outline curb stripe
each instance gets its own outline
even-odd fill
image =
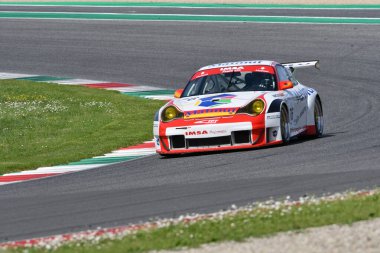
[[[162,95],[160,96],[145,96],[143,97],[147,99],[158,100],[166,100],[168,101],[172,99],[174,97],[172,96],[168,96]]]
[[[69,172],[74,172],[97,168],[115,163],[131,160],[154,154],[156,153],[154,146],[154,142],[152,141],[142,144],[127,148],[120,149],[104,155],[92,158],[84,159],[77,162],[73,162],[66,165],[55,166],[49,167],[41,167],[35,170],[30,170],[12,173],[5,174],[2,176],[0,176],[0,183],[12,183],[34,179],[47,177],[54,176]]]
[[[12,79],[23,78],[37,76],[35,75],[24,74],[10,73],[0,73],[0,79]]]
[[[82,86],[84,86],[92,88],[101,88],[99,89],[113,88],[130,87],[134,86],[130,84],[116,83],[99,83],[97,84],[86,84]]]
[[[96,84],[105,83],[107,82],[101,81],[92,80],[82,79],[67,79],[67,80],[49,81],[47,82],[52,83],[67,85],[91,85]]]
[[[146,91],[128,92],[124,92],[122,93],[131,96],[141,96],[158,95],[172,95],[174,94],[174,90],[168,90],[164,89],[166,90],[154,90]]]
[[[31,174],[45,174],[48,172],[68,172],[73,171],[90,169],[95,168],[101,166],[101,165],[97,164],[99,165],[70,165],[61,165],[49,167],[41,167],[35,170],[30,170],[12,173],[5,174],[4,176],[14,175]]]
[[[34,174],[20,175],[8,176],[4,176],[0,177],[0,182],[4,182],[2,183],[9,182],[13,182],[29,180],[34,179],[47,177],[52,176],[58,175],[55,173],[48,173],[46,174]]]
[[[34,170],[28,170],[19,172],[9,173],[0,176],[0,185],[47,177],[60,175],[61,174],[80,171],[97,168],[115,163],[127,161],[155,154],[155,145],[153,141],[148,141],[141,144],[118,149],[106,154],[69,163],[65,165],[60,165],[48,167],[40,167]],[[166,100],[173,98],[174,91],[151,86],[139,86],[130,84],[109,82],[83,79],[76,79],[60,77],[33,75],[13,73],[0,73],[0,79],[12,79],[36,81],[51,83],[55,83],[63,85],[78,85],[90,88],[94,88],[110,90],[116,90],[120,89],[127,92],[120,92],[127,95],[144,98]]]
[[[32,77],[27,77],[15,78],[18,80],[24,80],[40,82],[55,81],[66,80],[70,78],[55,77],[51,76],[30,76]]]
[[[145,142],[142,144],[128,147],[119,149],[120,150],[126,150],[140,148],[153,148],[155,147],[154,142],[148,141],[149,142]]]
[[[137,156],[119,157],[108,157],[94,158],[84,159],[77,162],[72,162],[68,164],[70,165],[74,165],[93,164],[109,164],[126,161],[134,159],[141,157],[141,155]]]
[[[115,90],[123,93],[134,92],[145,92],[161,90],[163,89],[161,88],[149,86],[131,86],[129,87],[119,87],[113,88],[115,87],[106,88],[104,89],[111,90]]]

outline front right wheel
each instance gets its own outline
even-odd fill
[[[315,129],[315,137],[321,137],[323,133],[324,125],[323,113],[321,101],[318,99],[316,99],[314,107],[314,111]]]

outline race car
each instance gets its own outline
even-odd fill
[[[165,156],[195,152],[201,152],[253,148],[277,144],[286,144],[294,137],[303,135],[318,137],[322,136],[324,125],[322,102],[319,94],[315,89],[305,86],[295,79],[294,74],[295,69],[313,66],[319,69],[319,61],[310,61],[278,64],[276,61],[259,60],[213,64],[199,69],[190,79],[185,88],[176,91],[173,98],[155,114],[153,130],[156,152]]]

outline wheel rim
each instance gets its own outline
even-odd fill
[[[282,138],[284,142],[287,142],[289,138],[289,128],[288,115],[286,110],[284,109],[282,109],[281,112],[281,128]]]
[[[315,105],[314,111],[314,115],[316,131],[318,136],[322,134],[324,125],[323,115],[320,103],[319,104],[319,100]]]

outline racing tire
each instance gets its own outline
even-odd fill
[[[280,116],[280,124],[282,141],[284,145],[288,144],[290,140],[290,128],[289,119],[289,115],[288,111],[285,106],[283,106],[281,107]]]
[[[317,138],[322,136],[324,128],[324,122],[322,106],[320,99],[316,99],[314,107],[314,113],[315,131],[315,137]]]

